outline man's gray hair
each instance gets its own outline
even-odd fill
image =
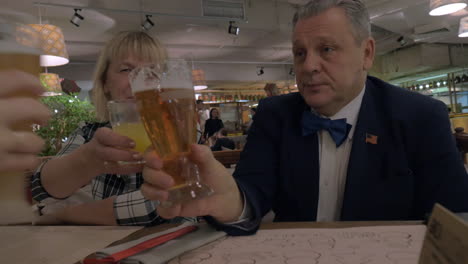
[[[357,42],[360,43],[365,39],[371,36],[371,29],[369,16],[367,8],[361,0],[311,0],[306,4],[298,9],[294,16],[293,21],[293,25],[294,27],[299,20],[311,17],[316,16],[329,9],[335,7],[342,8],[345,12],[352,26],[354,35]]]

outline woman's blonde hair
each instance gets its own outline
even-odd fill
[[[152,62],[165,63],[167,58],[167,54],[166,50],[157,39],[152,37],[146,33],[141,31],[129,31],[127,32],[121,32],[109,41],[107,42],[98,59],[94,73],[93,82],[93,87],[91,93],[91,98],[96,110],[97,119],[102,122],[110,120],[109,119],[107,108],[107,102],[111,99],[109,94],[104,93],[104,87],[106,80],[106,76],[109,65],[113,60],[121,60],[125,59],[129,56],[133,56],[141,60]]]

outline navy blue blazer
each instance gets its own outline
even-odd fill
[[[368,77],[365,91],[354,134],[348,169],[341,217],[342,221],[408,220],[423,219],[437,201],[452,211],[468,211],[468,177],[457,149],[450,127],[447,109],[443,103],[432,98],[399,88],[372,77]],[[253,210],[254,220],[244,225],[245,229],[220,225],[208,217],[209,221],[232,235],[241,235],[255,232],[259,225],[261,219],[271,208],[275,213],[275,221],[316,221],[319,192],[318,134],[302,136],[301,117],[303,111],[309,109],[299,92],[265,99],[260,102],[242,154],[234,175],[239,186]],[[377,144],[366,143],[366,134],[377,135]]]

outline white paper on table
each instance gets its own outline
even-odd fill
[[[143,227],[124,227],[102,226],[0,226],[0,263],[10,264],[72,264],[77,262],[94,252],[107,246],[113,242],[117,241],[142,228]]]
[[[191,263],[206,264],[240,263],[271,264],[279,263],[284,264],[417,264],[424,237],[426,226],[420,225],[412,226],[383,226],[348,228],[324,229],[284,229],[260,230],[255,236],[235,237],[227,237],[181,255],[168,263],[172,264],[187,264]]]

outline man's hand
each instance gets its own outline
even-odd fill
[[[241,194],[234,179],[221,163],[214,158],[210,149],[205,146],[199,145],[192,145],[192,150],[190,158],[198,167],[202,182],[208,185],[214,190],[214,194],[205,198],[190,201],[167,208],[159,207],[157,212],[164,218],[169,219],[177,216],[188,217],[211,215],[221,222],[230,222],[238,220],[243,210],[243,202]],[[174,184],[172,177],[161,170],[163,166],[162,160],[158,158],[154,152],[150,152],[145,155],[146,164],[143,173],[145,181],[141,188],[143,195],[148,199],[162,202],[167,199],[169,190]]]
[[[28,124],[34,123],[44,125],[50,117],[50,113],[47,107],[41,104],[37,99],[43,91],[38,79],[31,75],[23,72],[15,71],[0,72],[0,172],[7,171],[20,171],[30,169],[34,169],[39,163],[37,155],[42,149],[44,145],[44,141],[38,136],[33,133],[31,128],[27,130],[21,129],[25,127],[29,128]]]

